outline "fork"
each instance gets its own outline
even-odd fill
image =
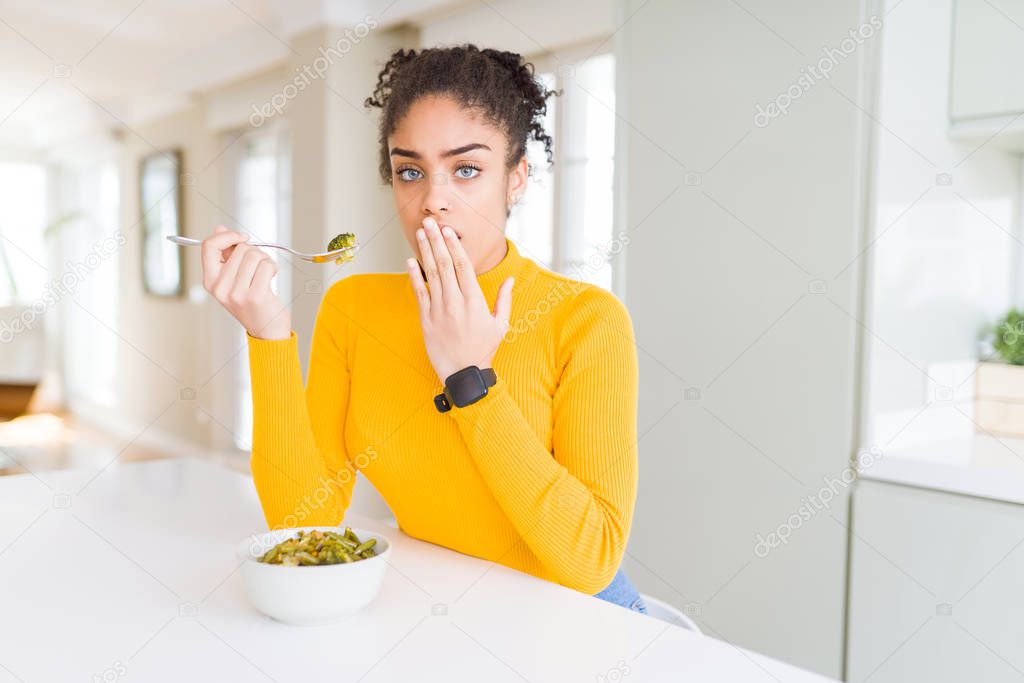
[[[302,260],[313,263],[323,263],[332,262],[345,253],[355,249],[360,245],[353,245],[353,246],[320,253],[309,253],[299,252],[285,246],[271,243],[247,242],[250,246],[272,248],[283,250],[288,252]],[[174,235],[169,235],[165,237],[173,243],[183,246],[200,246],[203,241],[195,239]]]

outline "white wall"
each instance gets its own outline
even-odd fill
[[[756,110],[797,84],[803,73],[866,21],[861,3],[802,0],[755,4],[692,0],[681,3],[624,2],[622,18],[636,11],[618,33],[620,118],[624,119],[623,214],[619,230],[632,230],[626,257],[626,296],[640,347],[640,486],[638,507],[625,566],[642,590],[686,608],[710,634],[832,676],[839,677],[842,662],[848,489],[839,479],[853,454],[855,414],[859,266],[840,272],[856,256],[864,227],[866,132],[863,59],[870,55],[878,34],[839,59],[829,79],[812,80],[784,115],[755,126]],[[757,540],[790,523],[789,541],[758,556]],[[814,506],[806,499],[826,487],[826,478],[837,478],[829,505]]]

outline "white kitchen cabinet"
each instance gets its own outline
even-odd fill
[[[847,680],[855,683],[869,679],[872,683],[968,681],[1020,681],[1024,674],[1024,627],[1019,608],[1024,602],[1024,510],[1021,504],[861,479],[853,495],[847,666]]]
[[[953,27],[950,115],[954,122],[959,120],[1014,115],[1024,112],[1024,80],[1018,76],[1024,64],[1024,0],[956,0]]]

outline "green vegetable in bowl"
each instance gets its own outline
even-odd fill
[[[341,233],[332,238],[328,245],[328,251],[332,251],[340,249],[355,247],[355,235],[352,233]],[[354,251],[354,249],[341,254],[335,259],[336,263],[343,263],[352,260]]]
[[[350,527],[346,527],[344,533],[314,530],[310,531],[299,531],[296,537],[287,539],[276,545],[258,558],[259,562],[289,566],[302,566],[325,565],[354,562],[375,556],[376,539],[372,538],[362,542]]]

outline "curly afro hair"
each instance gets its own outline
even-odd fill
[[[458,46],[417,50],[400,49],[392,54],[380,73],[374,93],[364,101],[364,107],[378,107],[382,109],[379,127],[380,156],[378,169],[385,185],[392,183],[392,169],[387,139],[402,118],[419,98],[430,95],[450,97],[460,105],[481,115],[485,121],[505,132],[508,142],[507,169],[511,170],[524,155],[530,138],[543,142],[549,166],[553,162],[552,139],[544,130],[543,119],[547,111],[547,97],[561,95],[562,91],[548,90],[534,75],[534,66],[516,53],[491,49],[480,49],[471,43]]]

